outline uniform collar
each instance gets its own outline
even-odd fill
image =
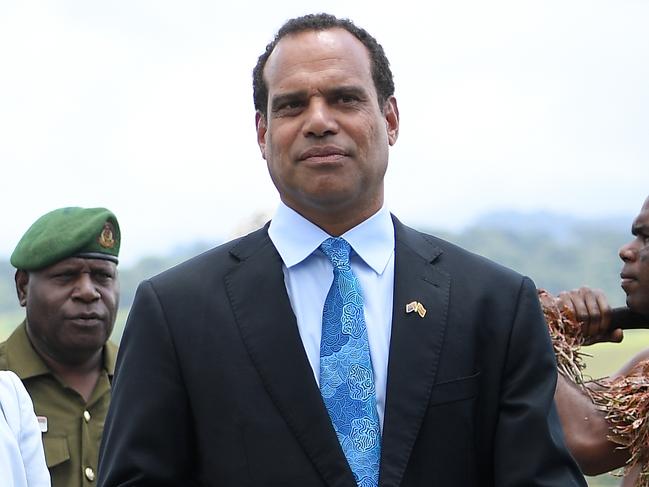
[[[41,375],[45,375],[50,373],[50,371],[45,363],[33,347],[30,342],[26,332],[26,321],[23,321],[14,331],[7,340],[6,348],[7,352],[7,364],[8,368],[16,373],[21,380],[23,380]]]
[[[287,268],[297,265],[318,249],[321,243],[331,236],[319,227],[302,216],[281,202],[271,222],[268,232],[271,239]],[[350,244],[356,254],[378,274],[382,274],[386,267],[394,250],[394,227],[388,210],[383,206],[377,213],[346,232],[341,236]]]
[[[7,365],[8,369],[14,371],[21,380],[43,375],[52,373],[43,360],[33,347],[26,332],[26,321],[23,321],[14,331],[7,340],[6,344],[7,356]],[[113,376],[115,367],[117,351],[117,347],[112,342],[108,342],[104,348],[103,359],[103,366],[109,376]]]

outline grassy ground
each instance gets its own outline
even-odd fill
[[[622,343],[618,344],[608,343],[603,343],[584,348],[584,351],[593,356],[586,358],[587,366],[587,372],[591,377],[596,378],[608,375],[616,370],[631,358],[639,351],[649,347],[649,330],[630,330],[625,333],[625,338]]]
[[[649,330],[634,330],[626,333],[625,340],[620,344],[598,344],[584,349],[592,356],[587,359],[587,373],[594,378],[599,378],[614,372],[639,351],[649,347]],[[23,319],[23,314],[20,312],[8,314],[0,314],[0,341],[4,340]],[[619,478],[608,475],[588,478],[588,487],[609,487],[618,486],[621,482]],[[112,340],[118,343],[121,337],[127,313],[127,309],[119,312]]]

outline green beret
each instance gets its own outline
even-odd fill
[[[94,258],[107,260],[117,263],[120,244],[120,230],[115,214],[104,208],[91,208],[70,207],[54,210],[44,215],[34,222],[18,243],[10,259],[12,265],[18,269],[27,270],[38,270],[70,257]]]

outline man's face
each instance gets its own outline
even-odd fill
[[[277,45],[268,60],[264,70],[264,78],[269,90],[267,117],[256,113],[258,143],[274,183],[284,203],[315,223],[320,225],[323,218],[337,218],[360,222],[378,210],[383,202],[383,180],[388,161],[388,146],[396,143],[399,122],[396,101],[393,96],[380,108],[372,77],[369,53],[361,42],[344,29],[336,28],[322,31],[308,31],[284,37]]]
[[[105,260],[77,258],[72,257],[41,270],[28,272],[20,270],[16,272],[16,285],[20,304],[26,308],[28,334],[37,350],[60,363],[74,365],[90,357],[101,349],[111,334],[116,316],[119,298],[116,264]]]
[[[621,273],[621,285],[627,295],[627,305],[632,309],[640,313],[649,315],[649,198],[647,198],[639,214],[632,224],[632,234],[636,237],[620,249],[619,254],[624,263]]]

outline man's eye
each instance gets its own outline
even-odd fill
[[[106,272],[98,272],[94,274],[94,278],[99,281],[107,281],[113,278],[113,274]]]
[[[54,273],[53,278],[57,280],[64,281],[70,280],[74,278],[75,274],[71,272],[61,272],[56,274],[55,275]]]
[[[302,105],[302,103],[298,101],[287,101],[279,106],[278,109],[279,112],[283,112],[292,111],[298,110]]]
[[[358,99],[356,96],[350,95],[341,95],[339,98],[339,102],[345,104],[353,103],[359,100]]]

